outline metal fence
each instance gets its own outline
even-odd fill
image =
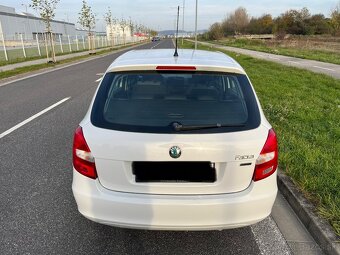
[[[46,57],[46,51],[49,55],[51,51],[51,45],[46,34],[38,34],[34,35],[34,39],[25,39],[22,34],[6,35],[0,33],[0,62],[13,62],[31,58]],[[53,45],[56,55],[68,54],[78,52],[90,50],[90,45],[96,49],[111,47],[117,46],[140,41],[146,39],[139,37],[128,37],[124,38],[121,36],[117,36],[110,38],[106,36],[92,36],[90,44],[88,36],[81,36],[77,35],[73,36],[69,35],[53,35]]]

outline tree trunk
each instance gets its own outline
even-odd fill
[[[49,62],[49,57],[48,42],[47,33],[44,33],[44,39],[46,51],[47,62]]]
[[[50,39],[50,43],[52,52],[51,54],[52,62],[55,63],[56,63],[55,49],[54,47],[53,36],[52,32],[49,32]]]
[[[110,37],[111,43],[111,47],[114,47],[114,40],[113,33],[112,24],[110,24],[110,33],[111,31]]]
[[[89,39],[88,38],[89,42],[88,41],[89,45],[89,54],[92,55],[90,54],[95,54],[94,43],[94,41],[92,33],[91,33],[89,29],[88,37]]]
[[[91,52],[91,35],[89,31],[88,36],[88,43],[89,55]]]
[[[51,52],[50,56],[51,54],[52,62],[55,63],[56,63],[56,59],[54,46],[53,41],[52,33],[50,24],[50,20],[48,18],[46,21],[47,34],[46,35],[48,41],[49,39],[49,43],[51,48]],[[48,53],[46,51],[46,53],[48,57]],[[48,61],[49,63],[49,60]]]
[[[93,45],[92,43],[92,49],[94,55],[96,48],[96,38],[95,34],[93,34],[92,38],[93,42],[92,40]]]

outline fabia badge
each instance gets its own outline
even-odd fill
[[[175,159],[180,157],[181,155],[181,150],[178,146],[174,146],[170,148],[169,153],[172,158],[176,158]]]

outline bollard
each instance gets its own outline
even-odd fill
[[[72,49],[69,35],[67,35],[68,39],[69,47],[70,52],[72,52]]]
[[[26,53],[24,45],[23,38],[22,34],[20,32],[20,35],[22,46],[24,58],[26,58]]]
[[[5,56],[6,61],[8,61],[8,57],[6,47],[3,33],[1,33],[2,38],[3,48]]]
[[[38,34],[36,34],[36,39],[38,52],[39,56],[41,56],[41,52],[39,43]]]
[[[64,53],[62,43],[61,36],[59,33],[59,40],[60,44],[61,52]]]
[[[77,51],[79,51],[78,37],[76,34],[76,43]]]
[[[84,36],[82,36],[83,48],[84,51],[85,49],[85,40]]]

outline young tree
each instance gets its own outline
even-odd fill
[[[114,46],[113,35],[113,29],[114,21],[112,17],[112,13],[110,9],[110,7],[108,7],[108,12],[104,14],[104,19],[107,25],[108,27],[109,25],[110,35],[111,46]]]
[[[246,9],[242,7],[238,7],[233,13],[229,13],[222,23],[222,27],[224,32],[226,35],[231,34],[238,34],[243,33],[245,32],[250,20],[250,18],[248,14]]]
[[[312,15],[308,20],[309,34],[315,34],[319,35],[324,34],[329,34],[331,31],[331,27],[327,20],[323,14],[314,14],[316,15]]]
[[[123,42],[125,46],[126,42],[126,36],[125,31],[126,33],[126,27],[128,26],[128,22],[123,18],[122,18],[119,23],[120,26],[123,32]]]
[[[139,31],[144,34],[146,34],[146,27],[142,24],[140,24],[139,27]]]
[[[271,34],[273,29],[273,25],[274,25],[272,16],[270,14],[266,14],[259,18],[259,20],[260,24],[262,29],[261,29],[260,33],[265,34]]]
[[[245,30],[247,26],[249,23],[250,18],[248,14],[246,9],[242,7],[239,7],[239,8],[235,10],[234,15],[234,19],[235,27],[237,32],[241,33],[245,32]]]
[[[151,37],[157,36],[158,34],[158,32],[154,30],[150,29],[149,28],[148,32]]]
[[[208,34],[208,38],[211,40],[218,40],[222,38],[223,36],[223,32],[222,25],[220,23],[216,22],[217,23],[212,24],[209,29]]]
[[[90,54],[91,54],[95,53],[93,52],[95,48],[94,43],[94,38],[93,34],[91,30],[95,28],[95,23],[96,21],[95,16],[92,11],[90,5],[89,7],[86,1],[87,0],[83,0],[82,3],[82,8],[79,14],[80,15],[79,18],[78,22],[82,27],[87,29],[88,31],[89,48]]]
[[[336,7],[332,10],[331,14],[331,18],[330,23],[333,29],[333,35],[340,35],[340,0]]]
[[[278,34],[287,34],[285,33],[292,34],[303,35],[310,34],[311,29],[310,28],[308,24],[309,19],[310,21],[311,15],[307,8],[303,8],[300,10],[294,10],[292,9],[279,16],[275,21],[275,32]]]
[[[235,33],[235,25],[233,20],[234,20],[233,14],[229,13],[230,14],[227,14],[225,19],[223,20],[221,24],[224,35],[228,36],[229,35],[234,35]]]
[[[53,40],[53,36],[51,26],[51,22],[55,16],[55,12],[56,6],[59,2],[61,0],[32,0],[31,4],[29,6],[38,11],[46,26],[46,33],[47,41],[49,41],[51,48],[51,54],[52,62],[55,63],[56,61],[54,45]],[[49,63],[49,59],[48,52],[46,52],[47,56],[47,60]]]
[[[133,22],[131,18],[130,16],[129,21],[129,25],[132,38],[134,35],[134,31],[135,33],[134,29],[135,27]]]
[[[254,16],[250,21],[247,27],[247,32],[251,34],[271,34],[273,29],[273,20],[271,15],[269,14],[265,14],[258,18],[254,18]]]

